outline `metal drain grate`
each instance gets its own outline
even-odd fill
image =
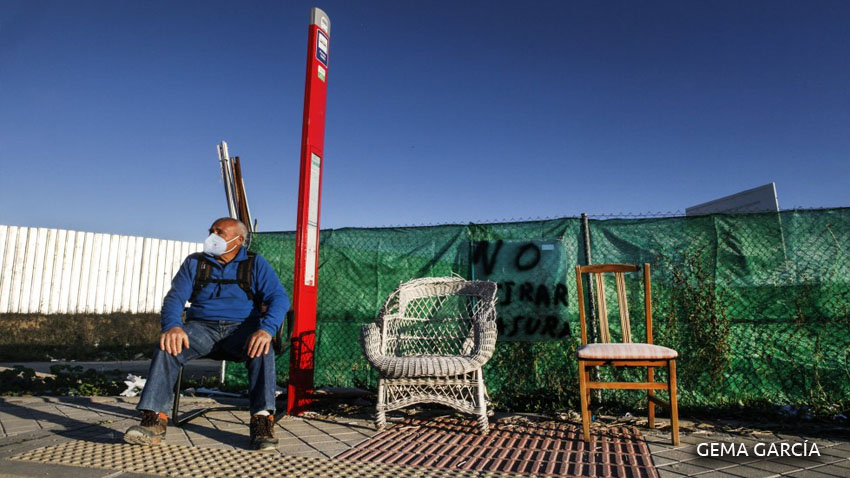
[[[589,445],[582,440],[580,429],[572,425],[551,423],[492,424],[488,435],[476,434],[476,422],[444,417],[432,420],[420,420],[410,419],[337,456],[337,458],[407,466],[430,467],[453,470],[475,470],[491,472],[586,477],[639,477],[654,478],[660,476],[652,463],[650,450],[636,429],[623,427],[611,428],[594,432]]]
[[[275,476],[314,477],[344,476],[359,477],[396,478],[402,477],[441,478],[457,477],[462,478],[484,478],[504,476],[496,473],[462,472],[421,467],[417,468],[344,460],[332,460],[317,458],[285,456],[238,450],[190,447],[174,445],[142,446],[121,444],[73,441],[62,444],[33,450],[13,457],[11,459],[65,465],[100,468],[128,472],[156,474],[172,477],[202,478],[207,477],[237,477],[242,478]]]

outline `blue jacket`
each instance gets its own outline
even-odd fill
[[[225,284],[209,283],[199,293],[187,312],[186,319],[241,322],[262,315],[238,284]],[[269,262],[258,253],[254,261],[252,281],[252,291],[258,302],[268,304],[267,312],[260,322],[260,328],[274,336],[290,306],[289,298]],[[198,260],[204,253],[193,253],[186,258],[173,279],[171,288],[164,299],[161,314],[162,331],[182,325],[181,316],[186,302],[190,299],[193,289]],[[236,279],[238,264],[248,258],[245,248],[241,246],[239,251],[233,260],[223,266],[210,256],[213,263],[210,279]]]

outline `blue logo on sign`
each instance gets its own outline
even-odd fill
[[[322,63],[326,66],[328,66],[328,37],[320,30],[318,29],[316,58]]]

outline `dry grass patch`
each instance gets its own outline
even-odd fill
[[[116,313],[104,315],[84,315],[70,314],[56,315],[0,314],[0,361],[45,361],[53,359],[76,360],[122,360],[131,359],[141,354],[148,357],[161,331],[159,314],[124,314]]]

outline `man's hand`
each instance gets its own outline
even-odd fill
[[[184,348],[188,349],[189,345],[189,341],[188,336],[180,326],[175,326],[160,335],[160,348],[173,356],[177,356],[182,350]]]
[[[272,339],[272,336],[264,330],[260,329],[255,332],[250,336],[246,346],[247,354],[249,358],[254,358],[268,353]]]

